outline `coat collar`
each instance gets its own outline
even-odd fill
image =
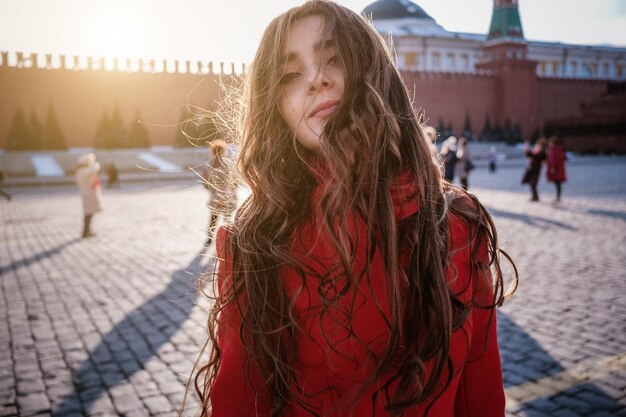
[[[389,190],[393,205],[394,213],[397,222],[401,221],[415,214],[419,211],[419,188],[413,174],[408,168],[399,173],[391,185]],[[317,180],[318,184],[313,194],[313,204],[319,203],[321,197],[327,187],[332,187],[333,180],[332,175],[326,164],[319,159],[314,159],[310,166],[310,170],[315,179]]]

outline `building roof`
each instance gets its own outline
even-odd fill
[[[377,0],[369,5],[363,10],[362,14],[374,20],[407,18],[424,19],[434,20],[431,16],[426,13],[420,6],[408,0]]]
[[[425,36],[447,36],[447,31],[440,25],[419,6],[408,0],[377,0],[369,5],[363,10],[362,14],[368,18],[372,19],[377,30],[381,33],[389,33],[393,36],[404,36],[408,35]]]
[[[488,37],[489,40],[506,38],[507,39],[516,39],[523,40],[524,36],[521,21],[517,4],[517,1],[513,0],[502,0],[496,2],[493,11]]]

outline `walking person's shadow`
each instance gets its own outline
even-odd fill
[[[63,398],[62,402],[53,409],[53,416],[75,415],[82,412],[87,415],[94,404],[107,390],[116,385],[127,382],[133,374],[142,369],[181,327],[190,315],[195,303],[196,286],[198,277],[209,269],[214,260],[200,251],[187,266],[174,272],[169,283],[165,289],[128,314],[109,331],[89,354],[89,356],[73,374],[74,391]]]
[[[547,397],[539,394],[529,396],[520,406],[524,416],[529,417],[545,417],[548,412],[556,411],[560,408],[563,413],[571,416],[606,415],[626,417],[626,412],[622,408],[618,399],[605,392],[591,381],[579,381],[572,377],[567,370],[538,343],[535,339],[503,312],[498,312],[498,325],[499,343],[503,367],[504,389],[519,387],[528,392],[547,392]],[[557,381],[568,381],[560,388],[548,386],[553,378]],[[585,401],[578,400],[578,396]]]
[[[0,276],[8,273],[12,271],[15,271],[21,268],[27,267],[44,259],[48,258],[53,257],[61,253],[65,248],[70,246],[80,241],[82,239],[76,238],[65,242],[53,248],[31,255],[31,256],[14,261],[6,265],[0,266]]]

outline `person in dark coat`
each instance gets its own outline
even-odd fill
[[[107,188],[111,188],[115,187],[118,188],[120,187],[119,176],[119,172],[115,164],[113,163],[109,163],[106,168],[107,178]]]
[[[443,165],[444,180],[448,181],[450,183],[454,182],[455,173],[455,169],[457,162],[457,140],[454,136],[450,136],[442,145],[441,154],[441,158]]]
[[[528,163],[522,180],[522,184],[529,184],[531,191],[531,200],[529,201],[535,202],[539,201],[539,197],[537,187],[541,171],[542,164],[546,159],[546,142],[545,138],[539,138],[531,151],[527,142],[524,145],[524,152],[528,159]]]
[[[468,190],[469,185],[468,180],[470,173],[475,167],[473,162],[471,156],[467,139],[465,137],[461,137],[458,141],[458,148],[456,153],[455,176],[458,177],[461,184],[461,186],[464,190]]]
[[[497,153],[495,146],[491,146],[489,152],[489,172],[494,174],[497,170],[497,162],[498,158]]]
[[[559,138],[557,136],[553,136],[548,140],[547,161],[547,178],[549,182],[553,182],[556,187],[556,196],[555,203],[559,203],[561,198],[561,184],[567,180],[565,162],[568,159],[565,153],[564,147],[562,145]]]
[[[2,189],[2,186],[6,176],[3,170],[0,167],[0,195],[1,195],[7,199],[7,201],[11,201],[11,195]]]

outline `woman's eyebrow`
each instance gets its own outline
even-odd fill
[[[335,41],[329,37],[328,39],[320,40],[314,43],[313,48],[316,52],[318,52],[323,49],[325,50],[335,47]],[[299,56],[299,52],[289,52],[281,58],[281,62],[285,64],[289,63],[295,59]]]
[[[299,53],[297,52],[290,52],[286,54],[281,58],[281,62],[283,62],[283,64],[286,64],[294,60],[298,57]]]
[[[335,46],[335,41],[331,38],[327,38],[327,39],[316,41],[313,47],[315,51],[319,51],[323,49],[327,49],[331,48]]]

